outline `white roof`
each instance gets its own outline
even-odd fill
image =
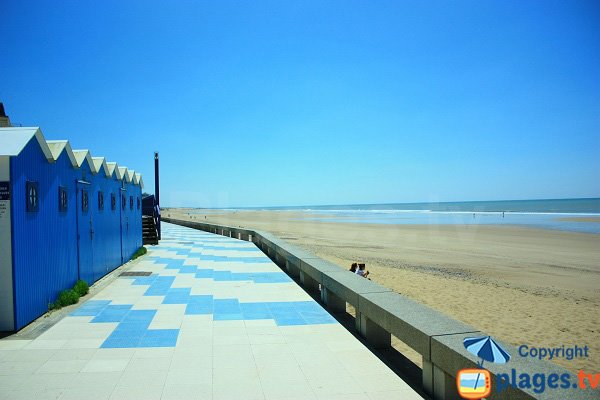
[[[64,151],[66,152],[73,167],[78,167],[77,161],[72,150],[69,142],[65,140],[46,140],[54,159],[58,160],[62,152]]]
[[[116,178],[119,180],[123,179],[122,178],[119,172],[118,166],[116,162],[107,162],[106,164],[110,175],[111,175],[114,173]]]
[[[32,138],[36,138],[44,155],[49,162],[54,162],[55,160],[39,128],[37,127],[10,127],[6,128],[0,128],[0,156],[18,156]]]
[[[86,161],[92,173],[96,175],[97,171],[93,162],[91,154],[88,149],[84,149],[80,150],[73,150],[79,169],[82,166],[84,161]]]
[[[60,157],[63,151],[66,152],[73,167],[80,168],[85,160],[94,174],[103,171],[108,178],[114,173],[118,180],[125,178],[128,183],[132,181],[134,184],[138,184],[143,187],[143,183],[141,175],[132,170],[130,171],[125,167],[120,167],[114,162],[106,162],[105,157],[92,157],[90,150],[72,150],[70,143],[65,140],[54,140],[46,141],[41,131],[38,127],[0,127],[0,156],[18,156],[29,142],[35,137],[42,151],[48,162],[53,163]]]
[[[121,175],[121,179],[125,179],[128,184],[130,182],[130,178],[129,176],[127,167],[118,167],[119,171],[119,172]]]
[[[95,168],[97,172],[104,171],[105,175],[110,178],[111,174],[108,168],[104,157],[92,157],[92,160],[94,164],[94,168]]]

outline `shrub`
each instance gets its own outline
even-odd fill
[[[59,308],[78,303],[79,297],[79,295],[75,290],[71,289],[69,290],[65,290],[60,293],[56,302],[58,304]]]
[[[73,289],[81,297],[85,296],[89,291],[89,286],[86,282],[82,280],[78,280],[74,286]]]
[[[146,248],[142,246],[134,253],[131,259],[132,260],[134,260],[139,257],[147,253],[147,249]]]

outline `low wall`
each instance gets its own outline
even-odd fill
[[[298,279],[308,291],[320,290],[322,301],[331,312],[345,312],[347,302],[356,309],[356,329],[374,348],[386,348],[391,346],[391,334],[422,355],[423,361],[423,388],[435,399],[460,399],[456,387],[456,376],[458,371],[465,368],[477,368],[478,359],[464,348],[463,339],[467,337],[488,336],[476,328],[456,320],[378,284],[352,273],[303,249],[288,243],[267,232],[199,222],[162,218],[163,221],[242,240],[251,241],[291,276]],[[531,379],[541,379],[540,374],[544,374],[544,379],[553,373],[560,375],[568,372],[553,364],[519,356],[516,348],[500,342],[513,358],[506,364],[485,363],[485,367],[492,375],[492,393],[487,399],[600,399],[600,390],[561,389],[552,389],[545,385],[543,393],[535,393],[534,388],[540,388],[539,384],[532,383],[530,388],[509,388],[500,392],[496,391],[498,374],[506,374],[510,377],[514,369],[518,383],[520,374],[529,374]],[[486,307],[484,299],[473,307]],[[575,382],[576,376],[571,374],[571,383]]]

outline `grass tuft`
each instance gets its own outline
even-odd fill
[[[147,253],[147,249],[146,248],[142,246],[134,253],[131,259],[132,260],[134,260],[139,257],[146,254]]]
[[[82,280],[78,280],[75,285],[74,284],[73,290],[78,293],[80,297],[82,297],[89,293],[89,286],[86,282]]]

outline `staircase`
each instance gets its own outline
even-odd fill
[[[157,231],[154,219],[152,216],[143,215],[142,218],[143,240],[143,244],[158,245],[158,238]]]

